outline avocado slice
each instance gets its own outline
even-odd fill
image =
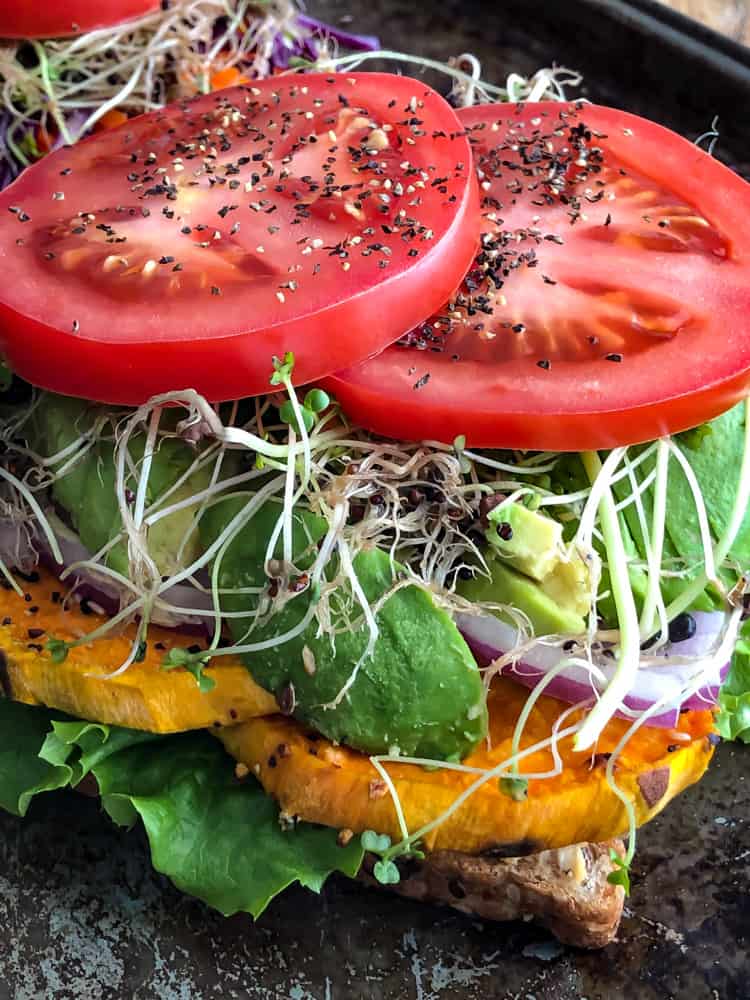
[[[459,583],[458,592],[470,601],[507,604],[524,612],[528,617],[537,635],[567,633],[579,634],[585,631],[585,618],[591,607],[591,582],[589,568],[573,546],[565,542],[562,524],[547,515],[531,509],[518,502],[501,502],[487,513],[486,537],[490,548],[486,555],[490,575],[478,571],[474,577]]]
[[[256,682],[275,693],[294,715],[331,739],[371,754],[386,753],[396,748],[403,754],[433,759],[464,758],[486,734],[487,715],[481,675],[472,654],[449,615],[437,606],[428,590],[412,585],[399,589],[386,600],[376,615],[379,633],[372,655],[363,659],[370,634],[348,586],[344,583],[331,599],[332,612],[341,614],[341,630],[334,636],[318,634],[318,623],[314,618],[300,635],[280,645],[272,639],[294,628],[310,608],[310,590],[300,593],[267,619],[229,619],[236,643],[270,641],[267,647],[244,658]],[[268,586],[263,564],[267,543],[282,509],[276,501],[266,503],[231,542],[218,569],[220,588],[231,589]],[[400,569],[387,553],[375,548],[358,553],[352,565],[370,604],[386,595]],[[293,513],[293,561],[302,571],[313,564],[317,543],[328,529],[325,520],[305,510]],[[242,498],[231,497],[213,506],[200,522],[204,546],[213,541],[243,506]],[[226,611],[254,611],[259,604],[256,595],[226,595],[221,606]],[[325,707],[333,702],[361,659],[360,671],[345,697],[334,707]],[[332,565],[327,572],[331,579],[339,567]],[[348,621],[342,614],[347,605]]]
[[[122,530],[122,521],[115,492],[116,474],[113,442],[99,439],[65,475],[55,480],[51,489],[54,499],[69,514],[71,522],[86,547],[94,553]],[[55,454],[74,442],[80,435],[92,428],[98,415],[106,411],[85,401],[44,392],[35,408],[30,433],[30,446],[48,455]],[[176,437],[162,439],[152,461],[146,497],[147,506],[168,490],[189,468],[196,456],[195,450]],[[191,505],[156,522],[149,532],[150,552],[162,574],[169,575],[176,569],[175,552],[195,517],[195,506]],[[171,504],[187,498],[207,487],[210,477],[210,468],[205,467],[194,472],[169,500]],[[127,576],[129,567],[126,544],[119,543],[107,556],[108,565]],[[146,439],[144,434],[133,435],[128,449],[135,464],[143,458]],[[200,551],[200,538],[196,530],[184,548],[183,562],[190,564]],[[228,456],[225,465],[236,460]]]
[[[527,576],[541,582],[552,573],[564,553],[561,524],[546,515],[530,510],[519,502],[500,503],[487,514],[488,527],[486,533],[487,541],[508,564]]]
[[[536,635],[565,634],[583,634],[587,628],[584,618],[575,608],[565,605],[563,592],[556,599],[546,592],[539,583],[520,573],[496,557],[489,555],[486,559],[491,576],[479,575],[459,582],[457,590],[460,595],[473,602],[490,602],[510,605],[524,612],[529,619]]]

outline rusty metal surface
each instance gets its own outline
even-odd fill
[[[750,964],[747,954],[750,919],[750,839],[748,835],[750,748],[722,746],[707,777],[642,832],[635,864],[634,887],[618,941],[601,953],[584,953],[558,946],[546,933],[528,925],[485,925],[450,912],[403,901],[337,879],[318,897],[297,888],[275,902],[256,925],[242,916],[228,920],[180,894],[151,869],[143,836],[116,831],[101,815],[96,803],[68,793],[41,798],[23,822],[0,813],[0,1000],[189,1000],[245,998],[305,1000],[471,1000],[478,997],[512,1000],[746,1000],[750,997]],[[690,68],[655,46],[634,48],[625,27],[618,34],[602,23],[555,22],[563,4],[538,2],[416,4],[406,8],[391,0],[371,0],[365,6],[339,2],[310,3],[311,13],[332,19],[355,12],[354,29],[380,33],[386,44],[443,58],[470,49],[482,58],[487,76],[497,79],[512,69],[528,71],[555,58],[589,72],[588,96],[645,112],[694,135],[709,125],[714,80],[689,87]],[[724,155],[741,164],[747,156],[743,120],[748,100],[724,136]]]

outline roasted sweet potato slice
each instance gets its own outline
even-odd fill
[[[605,779],[606,760],[628,727],[624,720],[612,719],[593,752],[574,753],[571,737],[560,741],[558,749],[565,766],[557,777],[529,781],[527,800],[517,801],[501,791],[495,778],[485,784],[425,839],[427,849],[516,856],[583,842],[601,842],[621,835],[628,829],[624,806]],[[285,812],[305,820],[359,832],[369,828],[401,840],[393,802],[384,781],[366,756],[324,740],[292,720],[276,716],[252,720],[217,734],[229,752],[257,775],[268,792],[277,798]],[[713,752],[713,716],[710,710],[680,714],[673,729],[640,728],[619,757],[615,771],[618,784],[632,798],[639,823],[647,822],[676,794],[701,777]],[[445,813],[478,775],[405,764],[387,764],[387,769],[399,796],[409,830],[414,831]],[[464,763],[487,770],[510,757],[513,729],[528,692],[510,680],[497,679],[489,696],[491,748],[481,747]],[[565,705],[549,697],[540,698],[528,721],[522,745],[531,746],[549,736]],[[555,769],[551,752],[547,748],[525,759],[521,772],[540,773]]]
[[[84,612],[76,601],[64,601],[64,588],[51,574],[41,571],[25,584],[26,600],[10,590],[0,590],[0,691],[17,701],[59,709],[76,717],[160,733],[228,725],[277,710],[275,698],[255,683],[244,665],[235,657],[219,657],[205,672],[217,682],[211,692],[201,693],[194,678],[182,668],[164,672],[162,663],[171,645],[189,647],[196,639],[172,629],[151,628],[144,662],[135,663],[121,676],[109,679],[102,677],[120,667],[129,653],[133,630],[71,650],[63,663],[54,663],[44,646],[49,637],[69,640],[93,631],[104,620],[100,615]]]

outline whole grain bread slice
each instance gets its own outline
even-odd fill
[[[431,853],[421,862],[410,864],[402,873],[401,882],[389,888],[399,894],[413,899],[448,905],[465,913],[496,921],[532,919],[546,926],[561,942],[583,948],[602,948],[614,939],[620,922],[624,899],[623,888],[606,881],[613,868],[609,852],[612,847],[621,855],[624,847],[618,840],[594,844],[579,844],[520,857],[487,857],[444,850]],[[370,885],[378,885],[371,873],[375,858],[368,856],[361,878]]]

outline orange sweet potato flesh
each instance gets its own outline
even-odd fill
[[[170,629],[150,627],[145,660],[134,664],[119,677],[108,679],[101,676],[114,671],[124,662],[130,650],[134,632],[133,626],[118,634],[71,650],[63,663],[54,663],[44,647],[49,638],[70,640],[91,632],[105,620],[101,615],[83,613],[75,600],[64,602],[65,589],[52,574],[40,571],[38,581],[25,584],[27,600],[10,590],[0,590],[0,688],[0,693],[20,702],[58,709],[75,717],[159,733],[232,725],[258,715],[278,711],[274,697],[254,683],[245,666],[235,657],[220,657],[205,672],[216,681],[214,689],[202,695],[193,676],[181,668],[165,672],[162,663],[171,646],[188,647],[197,641],[195,637]]]
[[[510,856],[578,843],[606,841],[627,832],[626,810],[605,779],[606,754],[611,753],[629,724],[613,718],[600,738],[594,754],[573,752],[571,737],[559,742],[564,769],[558,777],[529,781],[527,800],[518,802],[501,792],[495,779],[487,783],[423,841],[428,850],[445,849],[475,854],[492,850]],[[232,755],[251,769],[287,813],[305,820],[357,832],[370,829],[401,839],[392,799],[374,766],[366,756],[319,738],[291,719],[278,716],[252,720],[217,734]],[[619,758],[615,772],[618,785],[632,798],[639,824],[649,821],[675,795],[702,776],[712,755],[713,714],[709,711],[682,713],[674,730],[643,727],[634,735]],[[476,777],[447,770],[427,770],[417,765],[387,764],[411,833],[441,815]],[[528,692],[510,680],[498,679],[493,685],[489,700],[492,749],[481,747],[464,763],[487,769],[510,757],[513,728]],[[531,714],[521,746],[530,746],[549,736],[565,704],[543,695]],[[538,773],[553,769],[551,751],[543,749],[521,763],[521,772]]]

